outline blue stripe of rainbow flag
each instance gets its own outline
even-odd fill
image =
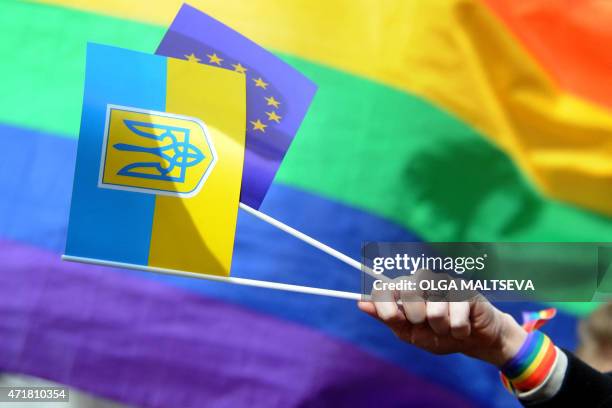
[[[486,406],[492,394],[482,395],[479,386],[492,390],[497,406],[513,406],[513,399],[499,386],[497,372],[479,363],[460,356],[449,356],[446,360],[430,355],[398,342],[376,322],[361,314],[351,302],[246,288],[181,278],[122,271],[124,275],[158,281],[200,295],[202,299],[215,298],[273,316],[280,321],[289,320],[323,332],[335,339],[348,342],[429,381],[460,393],[477,403]],[[16,127],[0,126],[0,148],[4,151],[16,151],[4,163],[12,168],[29,168],[23,173],[33,188],[24,190],[10,179],[0,180],[0,189],[8,193],[0,198],[0,208],[9,209],[14,216],[0,222],[0,236],[29,245],[40,246],[55,254],[61,253],[65,236],[71,181],[69,177],[57,176],[70,174],[76,149],[74,141]],[[236,273],[240,276],[358,291],[360,283],[353,270],[295,240],[247,215],[239,216],[234,262]],[[361,240],[367,237],[383,241],[409,241],[418,239],[400,227],[367,213],[275,183],[264,205],[264,211],[355,257]],[[575,318],[561,313],[547,328],[561,347],[575,347]],[[518,316],[524,308],[536,308],[536,305],[506,304],[503,309]],[[72,378],[70,383],[93,392],[97,389],[92,376],[85,385]],[[78,310],[65,309],[62,316],[69,321]],[[116,396],[105,390],[99,394],[127,401],[128,395]],[[467,366],[474,374],[469,380],[462,375]],[[63,271],[69,265],[59,264],[53,271]],[[78,332],[73,332],[72,341],[80,341]],[[112,298],[111,294],[99,297],[100,302]],[[35,212],[32,207],[34,201],[38,203]],[[305,308],[318,313],[304,313]],[[81,279],[73,284],[79,288]],[[422,386],[414,383],[407,388]],[[130,284],[132,294],[137,289]],[[83,268],[85,274],[91,269]]]

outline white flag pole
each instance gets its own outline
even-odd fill
[[[66,255],[62,255],[62,260],[117,268],[135,270],[200,279],[255,287],[287,291],[353,300],[360,300],[369,298],[369,296],[364,297],[359,293],[348,292],[282,283],[234,277],[221,276],[190,272],[163,268],[132,264]]]
[[[384,275],[375,273],[369,268],[361,263],[346,255],[311,237],[269,216],[242,203],[239,204],[241,209],[267,223],[310,245],[347,264],[352,267],[365,273],[376,279],[387,281],[389,280]]]

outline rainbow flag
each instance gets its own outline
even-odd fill
[[[612,12],[604,2],[584,1],[573,5],[545,0],[503,1],[492,0],[372,1],[193,0],[191,4],[266,48],[318,84],[318,92],[262,204],[261,210],[359,260],[361,241],[568,241],[607,242],[612,235],[610,150],[612,90],[609,74]],[[0,96],[0,151],[7,152],[0,161],[0,369],[52,379],[108,399],[148,407],[344,405],[490,407],[516,407],[516,400],[502,388],[496,369],[460,355],[433,356],[402,343],[377,322],[361,314],[352,302],[60,262],[64,247],[80,121],[86,43],[90,41],[154,53],[181,6],[179,1],[48,0],[43,2],[0,1],[0,49],[6,58],[0,66],[3,90]],[[232,275],[359,292],[360,278],[354,271],[244,214],[239,214],[232,263]],[[558,346],[572,349],[576,344],[576,322],[596,304],[562,303],[544,330]],[[507,303],[499,306],[518,318],[523,310],[540,310],[541,304]]]

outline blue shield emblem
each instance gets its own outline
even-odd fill
[[[198,119],[169,113],[143,110],[137,108],[109,105],[107,109],[107,118],[102,155],[99,187],[166,195],[193,196],[198,192],[216,162],[216,153],[207,133],[204,123]]]

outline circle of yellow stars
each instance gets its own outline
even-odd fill
[[[282,117],[273,109],[279,109],[280,102],[272,96],[263,96],[266,101],[266,106],[271,107],[269,112],[265,112],[268,122],[280,123]],[[224,59],[213,52],[212,54],[205,54],[208,60],[208,64],[214,65],[222,67]],[[252,126],[251,130],[255,132],[258,131],[265,133],[265,129],[270,125],[263,123],[259,118],[253,121],[249,121]],[[260,76],[256,78],[251,78],[256,87],[260,88],[265,91],[270,83],[265,82]],[[240,63],[230,64],[235,72],[247,75],[248,69]],[[197,56],[193,52],[190,54],[183,55],[188,62],[200,63],[203,60]]]

